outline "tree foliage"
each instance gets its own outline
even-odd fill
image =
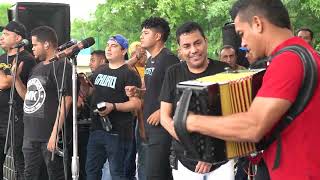
[[[11,5],[11,4],[4,3],[0,3],[0,26],[4,26],[8,23],[7,10]]]
[[[234,0],[147,0],[105,0],[105,3],[98,5],[96,10],[91,16],[91,20],[76,19],[72,21],[71,37],[75,39],[83,39],[90,36],[95,37],[96,43],[94,49],[104,49],[107,40],[109,36],[120,33],[127,37],[130,42],[139,40],[141,30],[140,25],[145,19],[151,16],[161,16],[169,21],[171,29],[171,34],[166,45],[174,51],[176,50],[177,46],[175,35],[176,28],[183,23],[187,21],[195,21],[202,25],[209,42],[209,56],[215,57],[222,44],[222,28],[224,24],[230,21],[229,11]],[[314,45],[319,51],[320,47],[320,40],[318,31],[320,27],[320,0],[283,0],[289,12],[292,23],[293,30],[295,31],[302,26],[311,28],[315,33],[315,40]],[[0,25],[5,25],[7,22],[7,9],[11,4],[0,4]]]
[[[103,49],[107,38],[111,35],[119,33],[127,37],[131,42],[139,40],[141,30],[140,26],[143,20],[151,16],[160,16],[165,18],[170,24],[171,30],[171,34],[166,45],[174,51],[176,50],[177,46],[175,38],[175,31],[178,26],[187,21],[195,21],[202,25],[210,43],[209,51],[212,56],[221,45],[221,29],[225,22],[230,21],[228,14],[228,10],[233,2],[232,0],[218,0],[214,1],[210,0],[188,0],[184,1],[178,0],[163,0],[159,1],[155,0],[124,0],[120,1],[114,0],[108,0],[105,4],[100,4],[97,8],[90,21],[76,20],[72,23],[72,37],[77,38],[83,38],[83,35],[96,37],[98,41],[95,48]]]
[[[209,56],[215,57],[222,44],[222,28],[224,24],[231,21],[229,11],[234,0],[160,0],[124,0],[120,1],[114,0],[107,0],[104,4],[100,4],[97,8],[90,21],[76,20],[72,23],[72,37],[77,38],[82,38],[85,36],[94,36],[98,41],[95,48],[104,49],[106,40],[112,34],[120,33],[127,37],[131,42],[139,39],[141,29],[140,25],[143,20],[151,16],[161,16],[169,21],[171,29],[171,35],[166,43],[168,47],[175,51],[177,47],[175,39],[175,31],[178,26],[187,21],[196,21],[203,27],[209,42]],[[320,21],[320,0],[283,0],[288,8],[292,22],[293,30],[303,26],[307,26],[316,31],[320,28],[320,24],[314,22]],[[316,47],[320,48],[318,35],[316,32],[315,43]]]

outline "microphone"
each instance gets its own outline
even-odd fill
[[[61,45],[57,48],[58,51],[62,51],[65,50],[65,49],[70,47],[78,43],[77,40],[72,39],[72,40],[69,41]]]
[[[77,44],[70,46],[72,47],[67,48],[64,50],[54,55],[56,56],[50,60],[48,61],[52,62],[60,59],[65,57],[69,57],[76,54],[81,50],[87,48],[91,46],[95,43],[95,41],[93,37],[89,37],[89,38],[83,40]]]
[[[20,48],[28,45],[29,43],[30,42],[26,39],[23,39],[23,40],[14,46],[13,49],[16,48]]]

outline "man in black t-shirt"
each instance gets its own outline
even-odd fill
[[[25,65],[22,70],[20,77],[23,83],[26,84],[27,83],[27,79],[32,68],[36,64],[34,57],[22,47],[18,51],[18,48],[11,48],[20,42],[26,37],[26,30],[24,26],[20,23],[14,21],[10,21],[5,27],[0,38],[0,46],[6,53],[0,56],[0,180],[3,176],[3,164],[5,159],[4,150],[7,129],[9,113],[9,108],[8,104],[10,97],[10,93],[12,81],[12,76],[10,70],[14,59],[18,52],[18,61],[22,61]],[[15,169],[17,173],[17,180],[24,179],[24,160],[22,151],[23,133],[23,120],[22,122],[23,113],[22,109],[23,105],[23,101],[19,95],[15,91],[14,96],[14,116],[11,116],[15,121],[14,125],[15,139],[13,152]],[[10,144],[10,138],[9,140],[9,146]]]
[[[208,43],[206,38],[200,25],[194,22],[187,22],[178,28],[176,34],[177,41],[180,47],[180,52],[185,59],[185,61],[170,67],[167,72],[162,86],[160,98],[161,104],[160,113],[161,111],[161,125],[177,140],[177,136],[174,129],[173,120],[173,114],[179,97],[176,96],[176,86],[179,82],[196,79],[202,77],[215,74],[224,71],[224,68],[229,66],[227,64],[222,62],[208,59],[207,54],[207,49]],[[183,148],[175,139],[173,142],[173,150],[174,150],[178,160],[177,170],[173,170],[173,175],[174,179],[203,179],[205,175],[208,180],[215,179],[233,179],[233,168],[231,162],[225,167],[221,167],[215,171],[212,170],[216,169],[210,163],[194,161],[185,156]]]
[[[72,101],[71,94],[72,94],[71,71],[71,66],[68,62],[61,60],[51,62],[49,61],[55,57],[55,51],[57,47],[58,43],[56,32],[51,28],[47,26],[41,26],[32,30],[31,34],[32,38],[33,52],[35,56],[40,62],[32,69],[26,87],[21,83],[21,79],[17,77],[16,86],[17,91],[24,100],[24,117],[24,129],[23,152],[25,159],[25,180],[38,180],[41,167],[43,161],[45,162],[49,178],[49,179],[62,180],[64,179],[64,169],[63,158],[56,154],[57,136],[61,130],[63,125]],[[63,83],[64,88],[62,96],[64,96],[59,107],[60,90]],[[24,63],[19,63],[18,74],[24,65]],[[52,152],[54,152],[54,160],[51,161]]]
[[[144,105],[143,114],[148,144],[145,158],[146,176],[148,180],[164,180],[172,179],[171,169],[169,163],[169,158],[171,142],[171,137],[160,124],[160,104],[159,97],[162,84],[166,70],[172,65],[178,63],[179,60],[169,49],[165,48],[165,43],[169,35],[170,29],[167,21],[158,17],[151,17],[143,22],[141,26],[142,32],[140,37],[141,41],[141,47],[145,48],[151,55],[146,64],[144,76],[146,90],[144,98]]]
[[[105,50],[109,65],[102,68],[97,69],[92,76],[94,87],[93,98],[93,109],[97,108],[96,106],[98,103],[103,105],[107,108],[100,110],[96,113],[92,115],[92,124],[87,149],[87,155],[86,168],[87,180],[94,180],[101,179],[101,170],[107,158],[109,162],[110,172],[113,180],[123,179],[127,179],[125,172],[125,159],[129,149],[130,141],[132,141],[133,129],[133,116],[131,112],[141,108],[140,100],[136,97],[127,97],[125,91],[125,86],[141,87],[141,83],[140,79],[136,73],[128,67],[124,58],[128,48],[128,40],[122,36],[118,34],[109,39]],[[108,121],[111,125],[107,129]]]

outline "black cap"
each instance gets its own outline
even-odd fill
[[[18,22],[14,21],[11,21],[3,28],[9,31],[14,32],[19,35],[24,39],[27,37],[26,33],[26,29],[24,25]]]

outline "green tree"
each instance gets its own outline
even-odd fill
[[[109,0],[105,3],[98,6],[95,13],[90,21],[76,20],[72,23],[72,37],[77,38],[83,38],[83,35],[88,36],[94,36],[98,42],[95,47],[101,49],[105,47],[106,39],[113,34],[120,33],[126,36],[131,42],[134,41],[139,40],[140,32],[140,25],[143,20],[151,16],[159,16],[163,17],[169,21],[171,29],[171,35],[167,42],[167,47],[168,47],[175,51],[177,47],[175,36],[175,31],[178,26],[187,21],[195,21],[202,25],[210,43],[209,44],[209,53],[212,57],[218,48],[219,49],[221,45],[221,28],[225,22],[229,21],[228,11],[233,1],[218,0],[214,1],[210,0],[188,0],[184,1],[178,0],[164,0],[160,1],[154,0],[125,0],[121,1]]]
[[[0,26],[4,26],[8,23],[7,10],[11,5],[11,4],[4,3],[0,3]]]
[[[2,27],[3,27],[8,23],[7,10],[11,5],[6,3],[0,3],[0,32],[2,31]],[[0,47],[0,54],[3,54],[4,52]]]

